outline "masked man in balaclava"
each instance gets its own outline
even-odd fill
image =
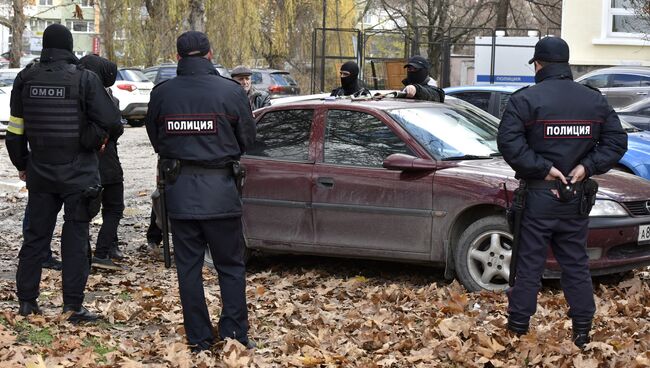
[[[407,69],[407,78],[401,82],[406,86],[403,90],[407,95],[408,98],[439,102],[444,102],[445,93],[442,89],[438,88],[434,79],[428,76],[428,72],[431,66],[429,62],[423,57],[418,55],[408,59],[408,63],[403,67]]]
[[[353,61],[348,61],[341,66],[340,71],[341,87],[335,89],[331,92],[331,96],[352,96],[356,97],[364,95],[370,95],[369,90],[363,86],[362,82],[358,79],[359,71],[358,65]]]

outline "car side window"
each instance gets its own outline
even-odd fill
[[[603,74],[604,75],[597,75],[590,77],[587,78],[579,82],[582,84],[587,85],[591,87],[598,88],[607,88],[608,76]]]
[[[461,99],[472,104],[473,105],[478,107],[487,112],[489,112],[489,104],[491,92],[478,92],[464,92],[453,94],[453,96]]]
[[[640,87],[640,77],[635,75],[627,74],[614,74],[612,80],[612,87]]]
[[[265,157],[282,160],[295,161],[307,161],[309,158],[309,144],[313,115],[313,110],[309,109],[303,110],[282,110],[269,112],[263,115],[257,124],[257,132],[254,145],[247,150],[246,155],[251,156]]]
[[[117,70],[119,71],[116,74],[116,81],[120,81],[125,79],[123,77],[122,75],[122,71]]]
[[[650,87],[650,77],[646,76],[639,76],[640,82],[640,86],[645,87]]]
[[[262,76],[260,72],[253,72],[251,78],[252,84],[261,84],[262,82]]]
[[[411,155],[415,155],[401,139],[394,134],[381,120],[367,113],[343,110],[328,110],[324,149],[324,163],[370,167],[381,167],[385,158],[393,153],[401,153]]]

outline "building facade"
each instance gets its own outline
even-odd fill
[[[578,74],[582,74],[592,69],[608,66],[631,65],[650,66],[650,14],[643,16],[632,8],[632,2],[628,0],[564,0],[562,11],[562,36],[570,46],[571,51],[570,62]]]

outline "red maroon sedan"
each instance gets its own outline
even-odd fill
[[[248,248],[281,252],[424,263],[445,267],[446,275],[455,275],[470,290],[507,288],[512,238],[506,223],[504,211],[516,185],[513,172],[500,156],[496,146],[497,121],[489,115],[450,97],[445,104],[398,99],[378,101],[315,100],[275,105],[257,112],[258,134],[256,142],[243,159],[248,174],[243,195],[245,233]],[[591,214],[588,250],[593,274],[613,273],[650,265],[650,181],[628,174],[616,172],[597,177],[601,187],[597,202]],[[560,270],[556,261],[549,256],[546,277],[558,277]]]

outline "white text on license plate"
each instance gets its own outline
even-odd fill
[[[650,224],[646,225],[640,225],[639,227],[639,231],[638,242],[639,244],[643,243],[650,242]]]

